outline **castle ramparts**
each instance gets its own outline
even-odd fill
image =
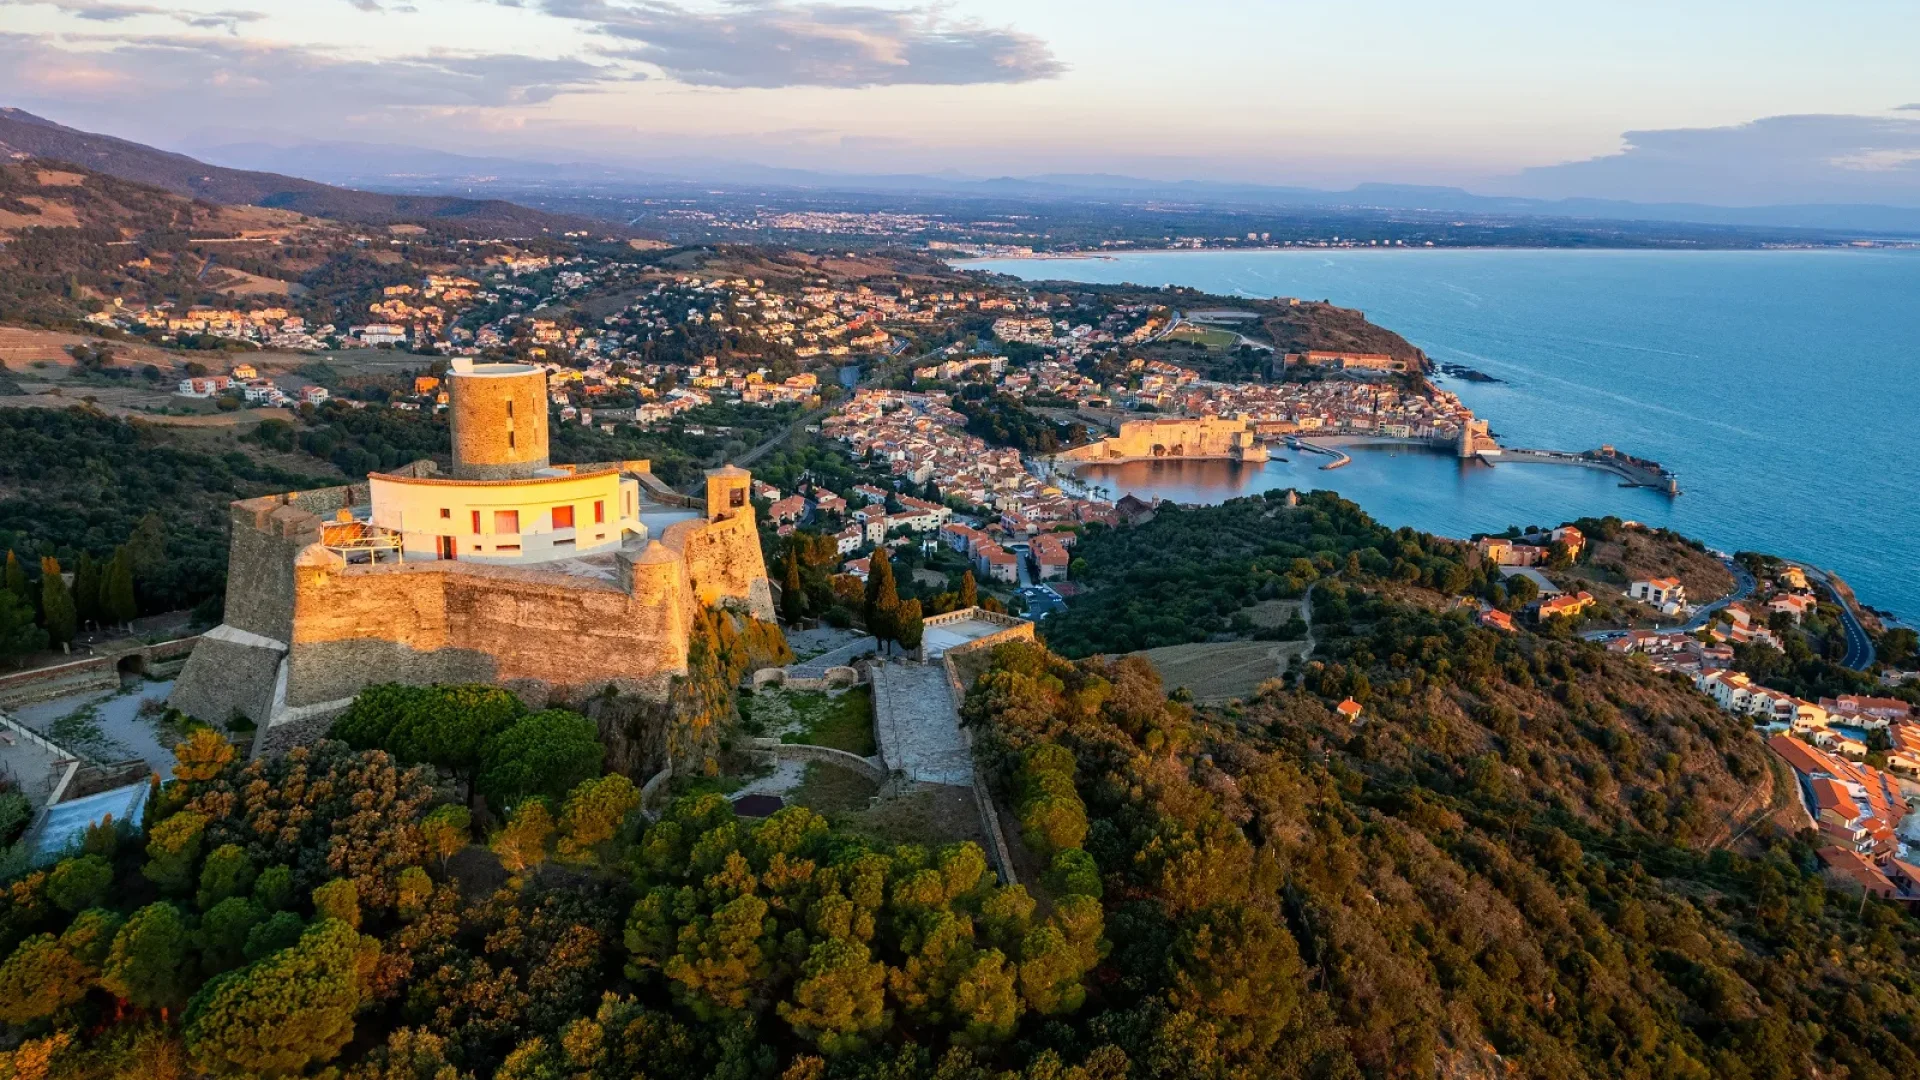
[[[211,724],[243,715],[261,728],[254,752],[273,753],[318,737],[361,689],[377,683],[479,682],[506,686],[532,702],[576,699],[609,689],[664,701],[675,678],[687,673],[691,630],[702,606],[731,608],[771,621],[774,609],[743,469],[725,468],[708,473],[704,516],[676,522],[654,538],[641,520],[640,492],[664,489],[642,461],[547,467],[544,370],[489,364],[462,372],[455,385],[456,450],[452,480],[441,479],[433,463],[423,462],[357,484],[234,502],[225,621],[200,640],[171,694],[172,705]]]
[[[1114,436],[1055,455],[1056,460],[1068,462],[1120,462],[1169,458],[1186,459],[1220,459],[1251,462],[1267,461],[1269,452],[1257,440],[1245,418],[1163,418],[1124,421]]]

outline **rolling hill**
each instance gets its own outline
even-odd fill
[[[501,200],[478,200],[449,196],[422,196],[366,192],[273,173],[224,168],[120,138],[75,130],[15,108],[0,107],[0,155],[33,157],[74,164],[121,179],[152,185],[179,195],[218,204],[261,206],[345,222],[372,225],[415,223],[451,227],[479,234],[525,236],[585,229],[603,235],[611,228],[606,223],[542,212]]]

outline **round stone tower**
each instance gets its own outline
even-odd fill
[[[454,478],[472,480],[526,479],[549,465],[547,377],[544,368],[514,363],[475,363],[469,358],[455,358],[448,373]]]

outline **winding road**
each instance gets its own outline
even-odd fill
[[[1723,563],[1733,577],[1735,588],[1727,594],[1697,609],[1693,617],[1684,624],[1663,630],[1690,634],[1706,627],[1712,620],[1715,614],[1729,605],[1746,599],[1752,595],[1758,586],[1752,574],[1734,560],[1722,559]],[[1618,630],[1597,630],[1580,634],[1585,639],[1598,641],[1607,640],[1624,635],[1628,631]]]
[[[1806,575],[1824,587],[1831,595],[1840,612],[1847,639],[1847,653],[1840,662],[1842,666],[1858,671],[1866,671],[1874,664],[1876,653],[1870,638],[1846,598],[1842,595],[1829,574],[1817,567],[1801,563],[1792,563],[1801,568]]]

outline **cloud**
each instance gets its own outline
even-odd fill
[[[1530,169],[1498,186],[1506,193],[1549,197],[1594,197],[1656,202],[1685,201],[1730,205],[1795,203],[1874,202],[1908,206],[1920,205],[1920,119],[1842,115],[1774,116],[1732,126],[1627,132],[1621,152],[1588,160]]]
[[[258,21],[267,18],[264,12],[236,10],[205,12],[94,0],[0,0],[0,6],[32,6],[51,7],[74,18],[92,22],[115,23],[144,16],[165,17],[197,29],[223,29],[236,34],[240,24]]]
[[[607,54],[654,65],[679,82],[740,89],[809,86],[854,88],[881,85],[947,85],[1024,82],[1053,77],[1066,70],[1043,41],[1021,32],[948,17],[942,5],[905,8],[788,3],[783,0],[734,0],[720,11],[700,12],[663,0],[543,0],[545,12],[590,24],[612,42]]]
[[[644,77],[619,66],[570,58],[436,52],[401,58],[362,59],[298,45],[259,43],[237,38],[165,35],[129,35],[92,41],[93,48],[68,49],[48,35],[0,33],[0,100],[43,107],[65,122],[86,122],[122,130],[151,123],[176,131],[183,115],[204,126],[254,125],[267,116],[282,130],[336,131],[360,125],[407,127],[406,118],[541,104],[557,96]]]
[[[227,10],[206,13],[178,12],[174,17],[184,22],[187,26],[199,29],[223,29],[237,36],[241,24],[259,21],[267,17],[264,12],[240,10]]]
[[[1910,103],[1896,106],[1894,111],[1920,111],[1920,103]]]
[[[173,15],[172,10],[144,5],[109,2],[105,0],[8,0],[9,6],[44,6],[51,7],[79,19],[101,22],[116,22],[144,15]]]

